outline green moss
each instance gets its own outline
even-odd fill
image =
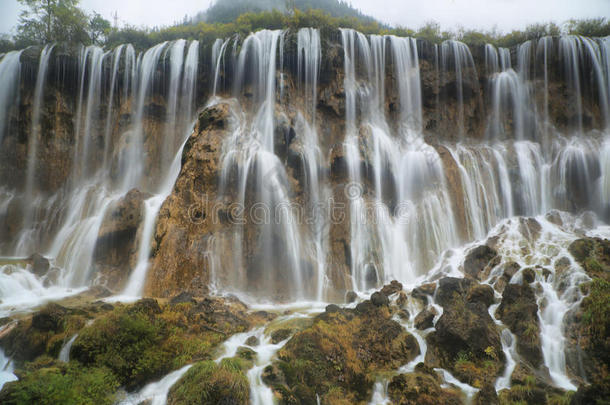
[[[85,364],[103,366],[112,370],[117,376],[121,383],[129,387],[134,387],[167,371],[172,359],[171,354],[163,349],[160,344],[167,332],[163,330],[162,324],[139,312],[119,311],[99,320],[91,327],[83,329],[73,346],[73,357]]]
[[[98,405],[111,404],[115,402],[114,394],[119,386],[119,382],[109,369],[94,367],[90,368],[84,367],[76,362],[65,364],[43,357],[21,374],[19,381],[8,383],[0,398],[2,403],[9,405],[14,404],[33,404]]]
[[[602,342],[607,338],[607,334],[610,329],[610,282],[602,279],[594,279],[590,286],[590,294],[582,301],[583,315],[583,321],[591,333],[592,339],[596,342]]]
[[[210,361],[206,361],[198,363],[191,367],[187,372],[171,389],[168,398],[168,404],[215,404],[219,403],[242,404],[247,404],[249,400],[249,383],[241,368],[240,362],[233,359],[224,359],[220,364]]]

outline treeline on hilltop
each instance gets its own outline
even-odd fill
[[[138,50],[146,49],[160,42],[178,39],[195,39],[208,44],[219,38],[227,38],[235,34],[242,36],[263,29],[296,29],[304,27],[320,28],[322,35],[328,35],[340,28],[352,28],[366,34],[387,34],[416,37],[436,44],[448,39],[459,40],[469,45],[480,45],[488,43],[503,47],[508,47],[549,35],[571,34],[592,37],[602,37],[610,35],[610,22],[604,18],[598,18],[567,21],[560,26],[553,22],[529,25],[523,30],[515,30],[506,34],[496,30],[482,31],[461,28],[455,31],[442,31],[438,23],[429,22],[416,30],[403,27],[389,27],[381,24],[374,20],[364,20],[358,17],[333,17],[327,12],[317,9],[300,10],[295,7],[282,11],[275,9],[270,11],[248,12],[239,15],[233,22],[202,22],[194,23],[187,21],[169,27],[141,28],[132,26],[116,27],[96,13],[88,15],[78,7],[79,0],[19,0],[28,8],[22,13],[15,36],[0,38],[0,52],[53,42],[95,44],[109,49],[123,43],[131,43]],[[277,0],[290,2],[295,0]]]

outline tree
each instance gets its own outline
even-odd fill
[[[89,27],[91,42],[94,44],[101,44],[105,41],[109,34],[111,30],[111,25],[109,21],[105,19],[97,12],[93,12],[93,13],[89,21]]]
[[[87,30],[89,23],[87,16],[78,6],[79,0],[19,0],[26,8],[20,15],[16,38],[17,42],[21,44],[42,44],[52,42],[78,42],[85,43],[89,42],[89,36]]]

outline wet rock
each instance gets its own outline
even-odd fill
[[[294,332],[292,329],[288,328],[283,328],[277,330],[273,332],[271,336],[271,340],[273,344],[276,344],[280,342],[289,338]]]
[[[170,300],[170,304],[176,305],[177,304],[187,303],[196,304],[197,302],[194,298],[192,294],[188,292],[181,292],[181,293],[175,296]]]
[[[436,288],[436,283],[430,283],[428,284],[424,284],[414,289],[411,294],[413,298],[418,299],[424,305],[428,305],[428,296],[433,296],[435,292]]]
[[[134,268],[137,260],[138,242],[138,230],[144,215],[144,201],[151,196],[136,189],[132,189],[124,196],[109,207],[102,222],[95,244],[93,259],[93,263],[102,283],[113,289],[121,288],[129,275],[129,271]]]
[[[260,340],[255,336],[251,336],[247,338],[245,342],[246,345],[254,347],[259,345],[260,344]]]
[[[351,303],[356,301],[358,296],[357,295],[354,291],[349,291],[346,293],[346,297],[345,299],[346,303]]]
[[[498,256],[496,251],[486,245],[481,245],[472,249],[465,258],[463,266],[464,272],[467,276],[480,280],[484,278],[485,274],[488,273],[491,268],[496,265]]]
[[[433,318],[437,315],[437,311],[432,307],[428,307],[423,310],[415,317],[414,322],[416,328],[422,330],[428,329],[433,326]]]
[[[340,312],[341,310],[342,309],[338,306],[339,305],[331,304],[325,308],[325,312],[328,313]]]
[[[400,307],[402,307],[407,303],[408,299],[407,295],[404,291],[400,291],[399,293],[398,291],[398,296],[396,300],[396,304]]]
[[[370,300],[366,300],[357,304],[355,309],[358,313],[363,314],[374,310],[376,307]]]
[[[525,268],[522,273],[523,281],[529,284],[535,281],[536,273],[534,269],[532,268]]]
[[[571,243],[568,249],[574,258],[584,269],[590,277],[597,277],[610,281],[610,240],[598,238],[582,238]]]
[[[479,387],[487,383],[493,383],[495,377],[502,372],[505,360],[503,355],[499,332],[487,309],[489,293],[481,293],[486,289],[471,279],[443,278],[439,282],[436,298],[437,303],[443,307],[443,313],[435,325],[436,330],[427,336],[428,348],[426,355],[426,365],[433,367],[441,367],[451,371],[460,380]]]
[[[208,290],[211,263],[206,253],[209,249],[208,243],[213,239],[220,243],[224,241],[223,230],[228,232],[232,219],[228,201],[218,201],[218,177],[223,142],[228,132],[230,116],[230,104],[220,103],[201,112],[195,128],[184,146],[182,157],[182,167],[171,194],[164,202],[159,212],[153,242],[151,262],[145,288],[146,295],[168,297],[185,290],[197,296],[204,296]],[[219,244],[218,248],[230,255],[231,250]]]
[[[408,310],[404,309],[400,309],[397,314],[403,321],[408,321],[410,318],[410,314]]]
[[[383,286],[383,288],[379,291],[383,294],[389,297],[391,295],[400,291],[402,291],[403,287],[401,283],[395,280],[392,280],[390,284]]]
[[[479,302],[488,307],[494,302],[494,291],[489,285],[479,284],[472,287],[468,292],[467,297],[467,301],[474,303]]]
[[[295,397],[297,403],[315,403],[318,395],[321,403],[333,403],[339,398],[346,403],[358,403],[367,400],[374,380],[373,375],[380,372],[395,370],[415,357],[419,352],[417,341],[394,320],[386,306],[377,307],[371,304],[370,308],[363,312],[350,309],[317,316],[311,326],[295,334],[278,353],[278,367],[282,370],[285,377],[285,385],[281,384],[271,385],[276,394],[282,396],[289,392]]]
[[[28,260],[31,265],[31,269],[32,273],[33,273],[39,277],[46,275],[50,268],[50,263],[48,259],[41,255],[37,253],[35,253],[28,258]]]
[[[376,292],[371,295],[371,300],[372,304],[379,307],[381,306],[385,306],[389,305],[389,301],[388,297],[384,294],[379,292]]]
[[[517,263],[513,261],[509,261],[503,265],[503,269],[504,269],[503,275],[507,280],[508,282],[520,269],[520,265]]]
[[[538,318],[538,307],[536,303],[536,298],[532,289],[529,285],[508,284],[503,293],[502,301],[496,312],[496,316],[503,321],[517,337],[517,351],[522,357],[535,367],[538,367],[542,361],[542,353],[540,347],[540,334]]]
[[[419,363],[413,373],[404,374],[400,374],[392,378],[388,385],[388,395],[392,403],[403,405],[417,405],[454,404],[462,404],[460,390],[453,388],[441,388],[442,381],[435,371]]]
[[[541,226],[535,218],[525,217],[519,217],[519,230],[522,235],[529,240],[534,241],[538,239],[540,235],[541,230]]]

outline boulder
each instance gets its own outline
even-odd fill
[[[414,323],[416,328],[422,330],[428,329],[433,326],[433,318],[437,315],[437,311],[432,307],[427,307],[418,314],[415,318]]]
[[[428,349],[425,360],[426,366],[446,368],[462,381],[480,388],[486,384],[492,383],[499,374],[503,371],[505,359],[502,350],[500,335],[495,323],[488,312],[489,293],[484,291],[491,287],[480,285],[471,279],[447,278],[440,279],[435,301],[443,307],[443,313],[435,325],[436,330],[427,336]]]
[[[350,309],[318,315],[311,326],[296,333],[278,353],[277,367],[284,372],[285,383],[270,384],[277,396],[284,397],[289,392],[294,398],[295,403],[315,403],[318,395],[321,403],[332,403],[339,398],[346,403],[358,403],[369,399],[375,374],[392,371],[412,360],[420,352],[416,339],[393,319],[387,306],[376,306],[365,300],[371,306],[365,311]]]
[[[437,373],[422,363],[418,363],[413,373],[404,374],[400,374],[392,378],[388,385],[388,395],[393,404],[406,405],[432,405],[441,404],[454,405],[462,404],[460,389],[450,387],[442,388],[443,382]]]
[[[486,245],[480,245],[470,250],[464,260],[463,269],[465,276],[481,280],[485,278],[491,268],[498,264],[498,255],[496,251]]]
[[[40,277],[46,275],[50,268],[50,263],[48,259],[37,253],[35,253],[27,259],[31,266],[31,272]]]
[[[389,301],[388,297],[384,294],[380,292],[376,292],[371,295],[371,302],[376,306],[385,306],[389,305]]]
[[[398,292],[402,291],[403,287],[401,283],[395,280],[392,280],[390,284],[385,285],[380,291],[383,294],[389,297],[391,295]]]
[[[542,353],[540,347],[540,331],[538,319],[538,307],[536,303],[536,298],[532,289],[529,285],[509,284],[504,290],[501,303],[496,312],[496,316],[506,324],[509,328],[517,337],[517,350],[520,355],[534,367],[538,367],[542,361]]]

